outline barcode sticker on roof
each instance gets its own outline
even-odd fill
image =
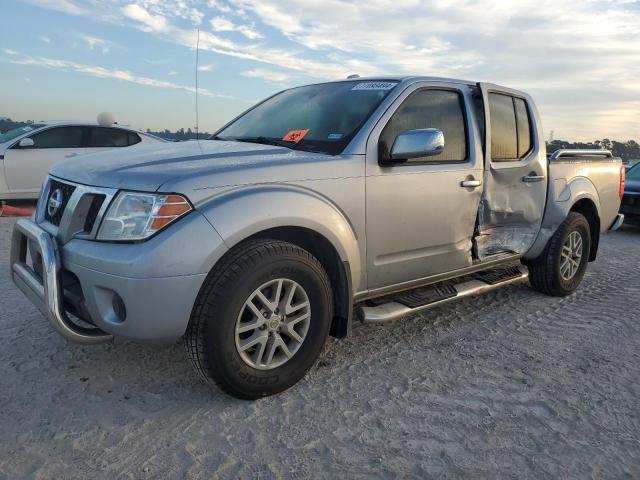
[[[389,90],[393,88],[397,85],[397,82],[389,82],[371,81],[369,82],[362,82],[355,85],[351,90]]]

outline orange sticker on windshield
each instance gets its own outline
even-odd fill
[[[287,141],[295,143],[299,143],[306,135],[309,131],[309,129],[304,129],[302,130],[292,130],[287,133],[282,139],[283,141]]]

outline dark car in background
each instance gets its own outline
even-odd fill
[[[625,223],[640,225],[640,163],[637,163],[626,172],[626,179],[623,199],[622,200],[620,212],[625,215]]]

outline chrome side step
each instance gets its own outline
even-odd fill
[[[458,299],[472,296],[487,292],[504,286],[524,281],[528,278],[529,274],[526,267],[519,265],[502,269],[498,269],[480,273],[460,283],[446,286],[435,286],[432,290],[439,290],[435,293],[429,292],[423,294],[409,293],[398,297],[388,302],[372,306],[362,306],[358,308],[358,318],[365,323],[377,324],[391,322],[407,315],[418,313]],[[424,299],[424,303],[420,305],[416,304],[415,299],[421,295]],[[450,294],[452,288],[456,291],[455,295]],[[440,291],[440,298],[437,297]]]

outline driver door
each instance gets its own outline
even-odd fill
[[[471,109],[471,92],[467,86],[448,83],[422,83],[412,85],[400,96],[374,129],[368,140],[366,166],[366,223],[368,286],[370,291],[383,290],[464,268],[472,265],[472,243],[479,202],[482,191],[483,165],[481,143],[477,133],[476,119]],[[388,166],[381,164],[380,157],[385,148],[390,149],[397,136],[405,130],[433,128],[443,131],[445,148],[439,155],[413,159]]]

